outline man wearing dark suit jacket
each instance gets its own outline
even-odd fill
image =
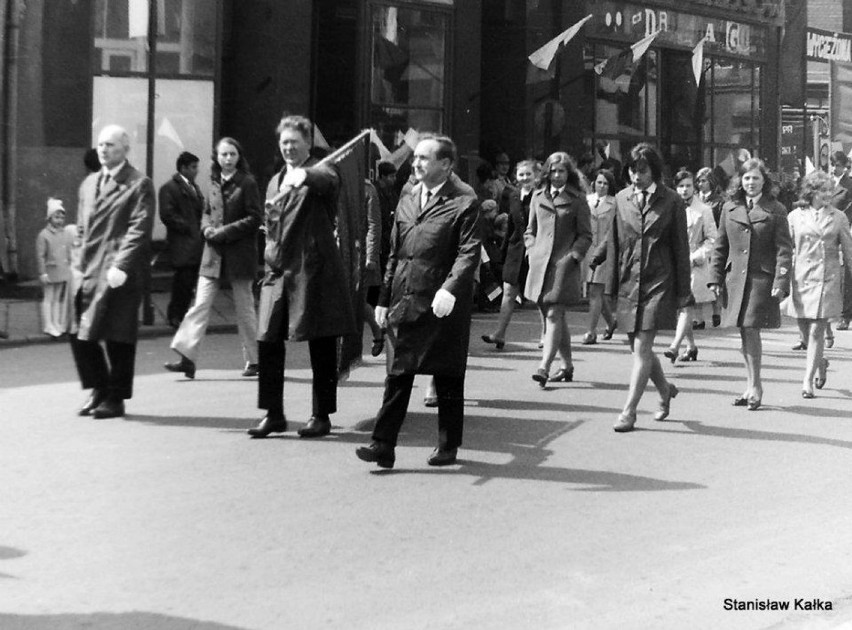
[[[428,465],[441,466],[455,463],[463,432],[464,385],[470,329],[474,273],[479,263],[481,244],[478,219],[479,205],[474,190],[451,172],[457,154],[454,143],[447,137],[431,137],[420,140],[414,152],[413,171],[418,183],[401,197],[395,216],[391,239],[391,251],[376,312],[376,319],[380,326],[388,326],[390,345],[383,403],[378,413],[371,445],[356,450],[358,458],[389,469],[394,465],[396,440],[406,414],[415,374],[433,374],[438,400],[439,443],[428,460]]]
[[[154,188],[151,181],[128,163],[129,137],[123,128],[110,124],[98,136],[97,152],[103,169],[89,175],[82,185],[78,221],[83,232],[77,275],[82,279],[73,301],[79,331],[70,338],[73,356],[84,389],[92,389],[91,395],[78,413],[99,418],[124,416],[124,400],[132,397],[138,324],[138,312],[143,292],[144,273],[151,260],[150,243],[154,212]],[[106,353],[99,343],[105,342]]]
[[[831,205],[845,214],[848,220],[852,221],[852,177],[848,175],[849,158],[841,151],[837,151],[831,154],[830,160],[833,171],[832,175],[834,182],[834,190],[832,194]],[[841,318],[836,327],[839,330],[847,330],[852,319],[852,261],[844,261],[843,298],[843,307]]]
[[[170,301],[167,308],[168,323],[175,328],[179,326],[189,308],[197,281],[203,245],[200,228],[204,202],[203,197],[195,182],[198,172],[199,158],[191,153],[183,151],[176,160],[176,173],[159,189],[159,207],[160,217],[167,230],[167,243],[170,263],[174,271]]]

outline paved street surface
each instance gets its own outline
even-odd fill
[[[384,363],[368,356],[342,389],[333,438],[300,441],[293,431],[274,439],[250,440],[244,431],[257,420],[255,380],[239,376],[242,365],[236,334],[209,335],[194,382],[163,371],[160,364],[172,359],[167,337],[143,339],[138,350],[136,390],[125,420],[94,420],[73,415],[83,399],[65,343],[0,348],[0,630],[135,629],[175,630],[394,629],[641,629],[852,628],[852,512],[848,482],[852,476],[852,332],[838,332],[826,387],[811,401],[800,398],[804,354],[790,351],[795,327],[765,333],[765,406],[756,413],[729,406],[745,382],[735,331],[699,333],[699,361],[665,368],[680,389],[669,421],[655,424],[656,392],[646,392],[636,433],[620,435],[610,429],[624,399],[631,362],[622,336],[595,346],[576,346],[576,382],[555,384],[541,392],[530,378],[538,359],[536,314],[526,310],[518,315],[502,353],[478,341],[492,327],[495,316],[476,316],[467,384],[465,447],[459,465],[435,470],[424,463],[436,439],[436,413],[421,404],[425,378],[419,377],[393,471],[382,471],[355,458],[354,448],[369,441],[370,424],[381,398]],[[305,344],[293,344],[288,359],[287,414],[295,431],[310,412],[310,380]],[[788,602],[789,610],[725,611],[725,600]],[[796,600],[830,602],[832,611],[793,610]],[[574,340],[580,340],[582,313],[574,313]]]

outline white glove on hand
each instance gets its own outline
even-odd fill
[[[448,315],[452,312],[457,298],[451,293],[443,288],[438,290],[432,302],[431,307],[436,317],[442,318]]]
[[[303,185],[306,178],[306,171],[302,168],[288,169],[282,181],[280,188],[282,189],[286,187],[297,188]]]
[[[113,266],[108,269],[106,276],[107,282],[110,288],[120,288],[126,281],[127,277],[127,273],[118,268]]]
[[[378,306],[374,309],[374,314],[376,322],[380,328],[386,328],[387,321],[388,307]]]

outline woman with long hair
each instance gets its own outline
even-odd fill
[[[205,241],[194,303],[182,321],[170,346],[180,357],[179,361],[167,363],[163,366],[170,371],[183,373],[189,378],[194,378],[200,346],[206,331],[212,306],[222,280],[230,280],[236,309],[237,324],[242,346],[245,365],[242,375],[249,377],[258,375],[257,322],[252,287],[257,271],[257,235],[262,218],[259,190],[239,142],[231,137],[223,137],[215,144],[211,169],[211,184],[201,223],[201,234]]]
[[[723,207],[712,259],[710,287],[717,297],[722,296],[723,304],[722,325],[740,328],[741,350],[747,372],[747,384],[743,394],[735,398],[732,404],[758,410],[762,403],[763,388],[761,378],[762,352],[761,330],[765,328],[779,328],[781,323],[779,302],[789,293],[792,249],[786,209],[770,195],[772,183],[762,159],[750,158],[740,166],[738,182],[730,199]]]
[[[669,416],[671,399],[678,395],[678,388],[666,379],[660,361],[652,350],[658,329],[675,329],[678,310],[691,302],[689,251],[683,199],[662,183],[663,162],[658,150],[646,143],[639,143],[631,151],[624,167],[632,184],[616,194],[616,211],[608,240],[595,251],[591,263],[596,266],[608,259],[613,260],[617,301],[616,315],[619,329],[627,333],[633,356],[633,364],[626,402],[612,429],[619,433],[632,431],[636,422],[637,407],[650,378],[660,395],[659,408],[653,418],[660,422]]]
[[[716,227],[710,206],[698,200],[695,190],[693,174],[682,169],[674,178],[675,189],[686,205],[687,228],[690,253],[691,275],[691,289],[696,304],[680,309],[675,336],[669,349],[663,353],[673,364],[678,358],[682,361],[696,361],[698,356],[698,348],[695,342],[692,322],[704,322],[704,305],[715,303],[715,294],[708,288],[709,274],[709,262],[716,236]],[[687,346],[684,352],[678,356],[680,346],[685,338]]]
[[[807,357],[801,397],[808,399],[815,398],[813,388],[821,389],[825,385],[828,361],[824,356],[825,331],[829,321],[841,318],[843,304],[841,260],[852,261],[852,236],[848,219],[841,211],[829,205],[834,188],[831,176],[821,171],[815,171],[805,177],[801,195],[804,206],[797,207],[787,216],[793,247],[791,292],[786,304],[787,314],[796,318],[800,328],[807,336]]]
[[[502,247],[504,263],[502,272],[503,294],[496,330],[491,334],[482,336],[482,341],[495,345],[499,351],[505,344],[505,333],[516,306],[516,302],[525,284],[529,267],[524,241],[524,234],[529,220],[530,204],[541,167],[538,162],[531,160],[523,160],[516,165],[516,180],[519,188],[511,190],[508,197],[509,219]]]
[[[523,238],[529,253],[529,270],[525,290],[526,297],[537,304],[546,321],[541,363],[532,377],[543,389],[549,380],[571,382],[573,377],[570,336],[566,316],[566,308],[580,300],[580,265],[592,241],[589,209],[574,160],[566,152],[555,152],[548,157],[543,168],[543,185],[532,194],[528,226]],[[563,365],[552,377],[549,372],[551,364],[558,351]]]
[[[606,261],[602,266],[588,270],[587,285],[589,304],[588,330],[583,337],[583,345],[591,345],[597,343],[597,325],[602,315],[606,323],[606,329],[602,337],[606,340],[611,339],[616,325],[610,298],[612,294],[612,261]],[[615,210],[615,200],[616,186],[614,174],[606,169],[600,169],[595,173],[592,185],[594,191],[587,196],[587,201],[590,208],[593,238],[591,248],[592,252],[607,240]]]

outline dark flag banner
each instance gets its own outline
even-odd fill
[[[846,153],[852,145],[852,63],[833,61],[830,64],[830,119],[831,129],[830,136],[833,141],[842,143]]]
[[[341,337],[338,343],[338,368],[341,380],[347,378],[350,370],[360,362],[362,353],[363,308],[366,289],[362,281],[365,263],[366,214],[364,184],[366,176],[366,153],[371,131],[367,130],[322,160],[322,162],[334,164],[338,170],[340,181],[337,221],[337,240],[343,261],[349,295],[355,314],[357,334],[351,336]]]

